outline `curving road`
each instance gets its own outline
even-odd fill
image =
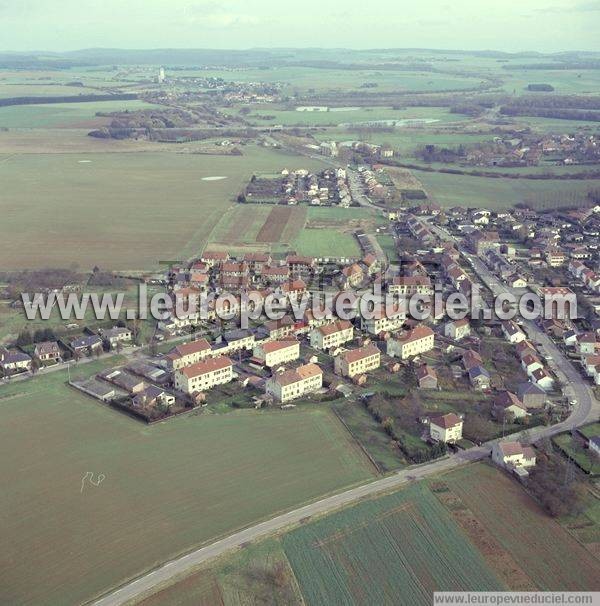
[[[489,456],[494,440],[479,447],[421,465],[411,467],[385,477],[336,494],[254,525],[169,562],[129,583],[94,602],[94,606],[120,606],[153,592],[201,564],[249,542],[258,540],[314,516],[324,514],[382,492],[394,490],[407,483],[440,473]],[[538,427],[526,430],[527,442],[534,442],[580,426],[600,418],[600,403],[595,398],[593,392],[573,364],[544,332],[534,322],[524,322],[523,326],[531,339],[552,356],[552,368],[569,392],[569,397],[577,402],[568,418],[559,424],[548,427]],[[507,290],[478,258],[461,249],[464,256],[472,262],[475,271],[493,293]],[[446,235],[445,239],[454,239],[442,229],[437,232]],[[518,435],[512,434],[513,440]]]

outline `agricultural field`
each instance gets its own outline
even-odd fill
[[[64,96],[75,96],[83,94],[99,94],[98,89],[79,86],[72,86],[62,85],[58,83],[52,84],[38,84],[30,83],[24,84],[4,83],[0,76],[0,99],[16,97],[41,97]]]
[[[237,204],[227,209],[210,235],[207,246],[213,250],[226,250],[240,254],[245,252],[266,250],[276,253],[294,251],[300,254],[319,256],[360,256],[360,249],[352,231],[374,224],[373,210],[358,208],[320,208],[301,206],[275,206],[263,204]]]
[[[411,120],[419,120],[430,121],[431,125],[441,122],[464,121],[467,117],[459,114],[451,114],[446,108],[430,107],[414,107],[394,109],[390,107],[377,107],[367,108],[361,107],[331,108],[327,111],[299,111],[294,108],[290,109],[273,106],[258,105],[252,107],[252,112],[243,117],[252,124],[259,125],[279,124],[286,126],[331,126],[344,128],[344,125],[379,122],[380,121],[398,121],[397,129],[409,125]]]
[[[2,565],[0,573],[0,602],[7,604],[79,604],[148,569],[198,545],[263,518],[373,476],[372,466],[338,421],[327,409],[304,407],[288,413],[243,411],[226,414],[194,414],[149,427],[72,390],[66,384],[66,371],[60,371],[26,382],[20,382],[0,388],[0,449],[4,463],[0,475],[2,485],[13,487],[0,495],[0,517],[12,523],[4,524]],[[118,361],[117,357],[103,363],[95,362],[71,368],[72,379],[88,375]],[[105,477],[98,487],[82,480],[88,472]]]
[[[502,70],[500,76],[504,78],[503,89],[511,94],[515,91],[519,93],[524,92],[529,83],[544,83],[552,85],[558,94],[582,94],[597,93],[600,86],[600,72],[596,70]]]
[[[256,606],[260,604],[268,604],[286,606],[302,606],[302,598],[288,561],[278,539],[268,539],[259,543],[249,545],[241,550],[201,567],[197,572],[143,600],[136,602],[137,606]]]
[[[158,106],[137,100],[127,101],[103,101],[76,103],[57,103],[33,105],[17,105],[0,107],[0,128],[50,128],[54,129],[61,128],[95,128],[110,123],[110,118],[95,116],[99,112],[114,112],[118,111],[148,109]]]
[[[448,513],[424,484],[416,484],[395,494],[366,502],[295,530],[283,537],[283,546],[308,606],[338,603],[429,605],[434,590],[461,591],[503,590],[507,588],[489,567]]]
[[[33,69],[25,70],[10,70],[4,69],[0,70],[0,88],[19,85],[26,85],[34,87],[49,87],[49,84],[58,84],[64,86],[75,81],[80,82],[86,87],[97,89],[109,88],[113,91],[117,85],[117,79],[118,73],[113,66],[82,67],[66,70],[62,69],[52,70],[37,70]],[[78,92],[83,90],[79,87],[75,87]],[[54,88],[51,88],[48,94],[57,94],[51,92]],[[5,96],[16,96],[12,94]]]
[[[524,202],[538,209],[548,209],[567,206],[581,206],[590,205],[586,194],[600,187],[600,180],[595,179],[585,180],[536,180],[478,177],[419,171],[413,171],[422,183],[432,199],[445,207],[459,206],[470,207],[482,207],[493,209],[507,208]]]
[[[396,127],[392,129],[362,129],[358,132],[345,128],[334,128],[320,129],[311,133],[314,138],[320,141],[328,141],[332,140],[340,142],[360,139],[371,144],[389,144],[400,153],[403,159],[414,158],[413,152],[416,147],[432,144],[452,147],[462,144],[466,145],[490,141],[494,135],[483,132],[462,132],[457,125],[449,124],[447,128],[442,128],[441,123],[464,119],[465,117],[458,114],[450,114],[446,108],[408,108],[407,112],[417,110],[421,112],[428,109],[428,116],[436,119],[440,122],[415,126]]]
[[[372,499],[301,526],[286,533],[248,546],[209,564],[191,575],[138,604],[142,606],[177,606],[208,605],[207,595],[223,606],[258,603],[247,594],[249,586],[262,595],[265,579],[269,579],[272,592],[286,591],[286,599],[269,602],[275,604],[369,603],[374,604],[430,604],[432,590],[481,590],[546,591],[560,589],[586,591],[598,591],[600,561],[594,558],[600,534],[600,501],[590,494],[583,513],[557,521],[549,518],[516,481],[488,464],[477,463],[404,488],[393,494]]]
[[[212,231],[253,173],[279,170],[301,159],[262,148],[248,146],[243,156],[214,156],[166,153],[56,154],[14,155],[0,163],[0,177],[4,186],[0,209],[3,219],[0,225],[0,254],[4,268],[37,268],[51,266],[67,267],[76,262],[82,269],[91,269],[94,265],[114,269],[147,269],[156,267],[159,260],[186,258],[199,253],[204,247]],[[302,159],[303,165],[319,167],[319,161]],[[219,180],[205,180],[215,176],[224,177]],[[23,247],[23,242],[35,244]]]
[[[513,579],[512,589],[551,591],[555,590],[572,591],[598,591],[600,587],[600,562],[590,550],[595,548],[595,544],[582,544],[571,535],[564,526],[546,515],[517,482],[490,466],[483,464],[479,464],[451,472],[441,478],[448,489],[449,493],[438,485],[439,496],[475,543],[485,550],[486,560],[499,572]]]

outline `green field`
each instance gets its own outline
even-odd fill
[[[392,495],[364,503],[293,531],[283,537],[283,545],[308,606],[326,604],[398,604],[412,606],[431,604],[433,591],[465,591],[502,590],[506,588],[487,566],[482,556],[472,547],[464,534],[424,484],[418,484]]]
[[[412,127],[395,128],[392,132],[379,132],[375,129],[363,131],[359,133],[343,128],[333,128],[312,133],[315,138],[320,141],[347,141],[359,139],[374,144],[389,144],[400,154],[405,162],[407,157],[414,158],[414,151],[416,147],[430,144],[453,147],[462,144],[467,145],[490,141],[493,135],[481,133],[476,134],[457,132],[453,129],[442,129],[438,123],[424,124],[418,128]],[[410,111],[428,109],[430,115],[442,121],[458,119],[462,116],[448,113],[444,108],[410,108]]]
[[[399,469],[405,465],[401,452],[393,445],[389,435],[367,410],[365,406],[352,400],[342,399],[332,405],[335,411],[347,426],[356,439],[383,473]]]
[[[391,263],[395,263],[399,261],[398,250],[396,247],[394,237],[389,234],[382,234],[375,236],[378,242]]]
[[[25,97],[75,96],[85,94],[99,94],[102,92],[92,88],[73,86],[68,86],[57,84],[38,84],[30,83],[24,84],[4,83],[0,80],[0,98]]]
[[[488,464],[474,464],[402,489],[391,495],[372,499],[296,528],[278,538],[270,538],[208,563],[189,576],[141,602],[139,606],[213,606],[219,598],[224,606],[264,603],[254,597],[267,591],[286,591],[286,599],[268,602],[280,604],[430,604],[432,590],[598,591],[600,563],[594,556],[600,535],[600,501],[590,493],[580,514],[557,522],[546,515],[515,480]],[[269,573],[277,563],[282,567],[282,582],[278,583]],[[290,564],[294,575],[287,573]]]
[[[502,70],[501,76],[505,81],[503,85],[504,90],[511,92],[524,93],[528,83],[544,83],[552,85],[558,94],[574,94],[597,93],[600,86],[600,70],[574,70]]]
[[[26,330],[32,333],[37,330],[50,328],[54,330],[57,336],[72,334],[77,337],[85,325],[97,325],[98,321],[90,305],[86,311],[84,319],[79,323],[80,327],[73,330],[67,330],[66,325],[71,323],[61,319],[58,309],[53,310],[48,321],[37,318],[33,320],[28,320],[23,309],[10,307],[10,301],[0,300],[0,343],[9,336],[15,339],[19,332]],[[138,288],[128,284],[118,288],[124,295],[124,306],[136,307],[138,297]],[[85,292],[96,293],[100,296],[111,289],[104,289],[93,287],[87,287]]]
[[[294,109],[257,105],[252,107],[252,113],[244,117],[250,122],[257,125],[267,125],[280,124],[286,126],[336,126],[351,123],[368,123],[386,120],[412,120],[416,119],[435,120],[429,126],[433,125],[439,122],[451,122],[465,120],[466,116],[458,114],[451,114],[446,108],[432,107],[412,107],[400,109],[385,107],[338,109],[332,108],[328,111],[298,111]],[[402,129],[402,124],[397,126]]]
[[[414,171],[415,176],[420,180],[431,197],[441,205],[446,207],[459,206],[468,207],[507,208],[524,202],[538,209],[585,205],[587,201],[587,192],[600,188],[600,180],[537,180],[477,177],[418,171]]]
[[[160,259],[186,258],[201,251],[212,231],[248,179],[256,172],[272,172],[297,163],[312,169],[320,166],[319,161],[282,154],[260,147],[245,147],[243,156],[213,156],[169,153],[53,154],[15,155],[0,163],[3,194],[0,200],[0,256],[6,269],[56,266],[67,267],[76,262],[81,268],[101,267],[114,269],[155,267]],[[228,178],[218,181],[203,181],[204,177],[223,176]]]
[[[320,257],[336,257],[347,256],[352,257],[361,255],[361,250],[355,237],[350,233],[345,233],[335,229],[306,229],[301,232],[295,240],[291,243],[291,247],[299,254],[304,255],[310,255]]]
[[[128,101],[109,101],[74,103],[65,103],[30,105],[20,105],[0,107],[0,127],[17,128],[90,128],[108,123],[111,119],[97,117],[96,112],[115,112],[119,111],[149,109],[158,106],[137,100]]]
[[[307,215],[308,221],[319,222],[330,222],[333,224],[344,225],[349,222],[365,220],[372,220],[374,215],[374,211],[368,208],[358,207],[343,208],[331,207],[317,207],[311,206],[307,208]]]
[[[0,494],[0,518],[3,522],[3,564],[0,571],[0,602],[4,604],[77,604],[203,542],[329,492],[372,477],[371,465],[357,448],[341,425],[327,410],[307,407],[290,412],[241,412],[222,415],[206,414],[186,416],[150,428],[75,392],[64,384],[66,372],[62,371],[25,383],[17,383],[0,389],[0,448],[4,464],[0,473],[1,485],[11,487]],[[106,476],[99,486],[81,483],[87,471]],[[72,369],[73,374],[87,376],[100,367],[97,362]]]

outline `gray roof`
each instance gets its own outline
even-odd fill
[[[589,443],[594,445],[597,449],[600,449],[600,435],[598,436],[594,436],[589,439]]]
[[[14,363],[30,361],[32,357],[18,350],[4,350],[4,355],[0,357],[0,361],[4,364],[14,364]]]
[[[73,349],[88,347],[102,343],[101,338],[96,335],[88,336],[73,340],[70,344]]]
[[[529,382],[525,382],[527,383],[522,383],[517,386],[517,395],[522,399],[523,395],[545,395],[545,391],[533,383]]]
[[[469,370],[469,374],[470,378],[479,377],[479,376],[483,376],[490,379],[490,375],[488,371],[482,366],[475,366]]]

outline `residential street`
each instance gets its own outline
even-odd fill
[[[221,555],[250,541],[255,541],[300,522],[310,517],[324,514],[382,492],[394,490],[409,482],[422,479],[488,457],[495,441],[491,441],[477,448],[462,452],[425,464],[411,467],[385,477],[328,497],[249,527],[167,563],[95,602],[94,606],[119,606],[152,591],[208,560]],[[590,387],[572,363],[552,341],[534,322],[524,321],[523,325],[531,340],[542,347],[552,358],[551,367],[563,385],[568,397],[576,402],[568,419],[557,425],[537,427],[523,431],[523,440],[531,443],[586,424],[600,418],[600,403],[596,400]],[[461,254],[471,262],[474,270],[493,293],[506,292],[507,287],[498,280],[477,257],[460,248]],[[444,240],[457,241],[444,230],[431,226]],[[518,439],[520,434],[512,434],[511,439]],[[513,294],[521,294],[514,289]]]

